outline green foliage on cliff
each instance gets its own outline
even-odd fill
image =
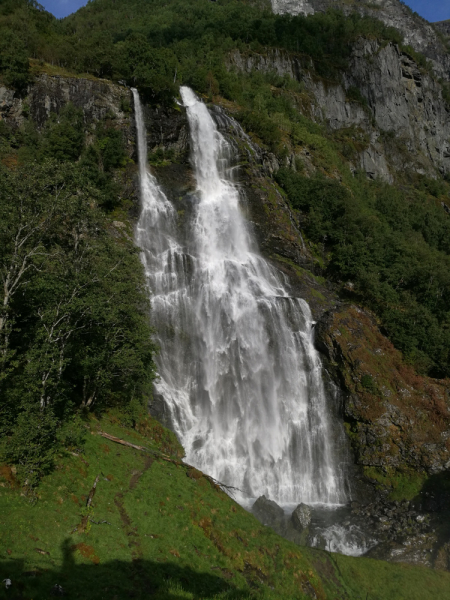
[[[81,443],[78,414],[90,410],[100,411],[118,405],[130,419],[148,397],[154,372],[148,297],[138,253],[125,229],[115,227],[108,212],[121,204],[113,171],[125,162],[122,134],[104,120],[91,133],[91,144],[86,148],[83,114],[69,103],[39,131],[28,121],[22,130],[13,130],[3,124],[0,130],[0,157],[7,166],[0,165],[0,274],[2,288],[0,323],[0,456],[10,464],[16,464],[19,480],[31,489],[51,467],[60,445]]]
[[[450,376],[450,219],[435,199],[446,186],[441,182],[422,178],[415,188],[411,187],[406,191],[378,182],[369,182],[362,178],[348,179],[349,187],[335,180],[319,177],[308,178],[287,169],[281,169],[275,177],[285,190],[293,206],[302,213],[304,231],[312,242],[331,251],[326,269],[330,277],[355,284],[355,292],[363,302],[378,314],[387,333],[394,343],[419,370],[439,377]]]
[[[364,467],[364,475],[369,479],[377,483],[381,489],[389,489],[389,498],[393,501],[412,500],[417,497],[423,488],[424,484],[428,477],[423,473],[406,469],[403,472],[387,467],[383,471],[376,467]]]
[[[79,158],[84,145],[83,117],[83,111],[68,104],[62,109],[58,115],[54,113],[50,116],[50,120],[46,125],[46,130],[41,150],[44,155],[62,161],[74,161]]]
[[[26,47],[22,40],[12,31],[7,30],[3,30],[0,42],[0,73],[2,74],[4,83],[8,86],[21,90],[25,87],[29,80],[29,65],[28,52]]]

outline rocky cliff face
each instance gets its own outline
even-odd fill
[[[344,305],[337,310],[327,314],[316,327],[316,340],[329,362],[329,367],[346,391],[344,410],[349,434],[358,464],[367,469],[377,467],[385,474],[387,485],[395,485],[393,475],[396,469],[408,469],[412,472],[433,475],[450,468],[450,380],[435,380],[417,375],[414,370],[403,362],[401,355],[379,331],[374,316],[356,306]]]
[[[325,122],[330,129],[335,130],[353,127],[360,129],[367,135],[368,143],[359,155],[359,163],[352,167],[362,169],[372,178],[378,177],[392,182],[396,171],[413,171],[434,176],[436,172],[443,174],[450,172],[450,108],[443,99],[441,86],[429,75],[422,71],[410,56],[393,44],[382,46],[375,40],[360,39],[354,47],[348,70],[342,74],[341,82],[329,82],[317,77],[311,69],[303,65],[300,57],[281,51],[270,51],[264,54],[234,52],[229,59],[230,68],[245,72],[258,71],[267,72],[274,71],[281,75],[286,74],[303,83],[310,99],[304,106],[306,115],[318,122]],[[353,100],[349,97],[355,88],[360,91],[362,101]]]
[[[329,370],[344,392],[344,419],[356,462],[363,477],[356,475],[356,481],[364,482],[371,481],[373,486],[372,496],[364,486],[359,494],[357,485],[355,499],[352,505],[352,522],[358,523],[379,542],[367,555],[375,558],[445,569],[450,569],[450,516],[449,512],[450,488],[450,381],[432,379],[420,376],[404,362],[401,355],[381,333],[373,315],[354,305],[344,304],[324,315],[316,327],[316,343],[323,353]]]
[[[61,109],[69,102],[83,111],[87,145],[92,142],[97,122],[102,122],[108,126],[121,131],[125,150],[130,158],[135,154],[135,125],[132,110],[132,94],[129,88],[104,80],[73,77],[51,76],[44,73],[37,77],[29,86],[25,95],[19,96],[12,90],[0,85],[0,121],[3,120],[14,129],[24,126],[28,121],[32,121],[38,130],[42,129],[51,115],[58,115]],[[135,217],[138,213],[138,188],[134,165],[130,162],[126,168],[115,174],[115,179],[120,184],[121,198],[133,207],[131,212]],[[119,227],[124,224],[118,222]]]
[[[134,146],[134,120],[131,116],[132,96],[131,91],[127,88],[105,80],[86,79],[71,77],[50,76],[46,74],[42,74],[29,86],[26,94],[22,98],[12,90],[0,85],[0,118],[15,127],[21,127],[28,118],[32,119],[38,128],[42,128],[52,113],[58,114],[62,107],[71,102],[75,107],[83,110],[86,127],[98,121],[106,119],[113,121],[116,127],[121,129],[126,139],[130,152]]]
[[[396,28],[403,34],[405,44],[410,45],[417,51],[425,55],[432,63],[435,71],[438,76],[450,81],[450,56],[442,40],[437,34],[433,26],[398,0],[373,0],[369,1],[363,0],[272,0],[272,9],[276,13],[302,14],[306,15],[325,11],[330,8],[338,8],[348,14],[354,11],[377,18],[389,26]]]
[[[447,37],[450,37],[450,18],[449,20],[441,21],[442,22],[437,22],[433,24],[436,30],[442,34]]]

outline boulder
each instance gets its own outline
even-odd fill
[[[311,521],[311,511],[310,507],[305,504],[301,503],[295,508],[292,514],[291,519],[293,525],[298,531],[302,531],[308,527]]]
[[[258,498],[252,507],[252,511],[258,520],[267,526],[273,527],[281,523],[285,517],[283,509],[277,504],[263,495]]]

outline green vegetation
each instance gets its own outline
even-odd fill
[[[168,600],[256,599],[287,600],[316,597],[321,599],[422,600],[446,597],[450,583],[450,573],[366,559],[357,559],[299,547],[279,537],[262,525],[199,472],[180,462],[181,449],[174,436],[149,417],[137,420],[135,430],[123,427],[120,412],[113,411],[99,419],[91,415],[83,424],[85,443],[77,449],[58,453],[55,472],[43,479],[36,503],[30,503],[16,486],[14,473],[5,467],[0,467],[0,513],[9,517],[0,522],[0,577],[13,580],[7,597],[42,600],[52,597],[52,588],[58,583],[69,598],[152,598]],[[145,452],[118,444],[101,436],[100,431],[149,450]],[[90,506],[86,507],[88,497],[98,475],[98,484]]]
[[[4,83],[8,86],[14,87],[19,90],[23,90],[29,81],[29,59],[26,46],[14,32],[9,30],[2,30],[2,35],[0,43],[0,73],[2,74]]]
[[[0,455],[8,464],[16,465],[18,478],[29,492],[35,487],[42,475],[52,469],[56,454],[62,446],[76,446],[81,439],[80,412],[94,410],[99,413],[107,407],[121,406],[131,418],[148,398],[154,373],[148,297],[138,253],[126,231],[112,228],[113,212],[122,210],[117,178],[127,161],[121,133],[108,118],[90,132],[93,143],[87,146],[82,112],[69,104],[48,120],[40,133],[30,120],[19,130],[10,129],[4,122],[0,123],[0,240],[0,270],[3,292],[0,317]]]
[[[60,23],[41,9],[34,0],[18,0],[14,6],[11,2],[3,0],[0,6],[0,31],[6,29],[17,35],[17,45],[22,44],[30,56],[80,72],[126,80],[154,99],[169,100],[176,94],[175,84],[185,83],[204,93],[215,92],[234,99],[236,80],[225,70],[224,57],[234,48],[265,51],[267,47],[277,47],[312,57],[317,73],[331,77],[345,67],[351,52],[351,42],[361,36],[371,36],[383,41],[401,42],[401,36],[395,29],[384,26],[380,21],[355,14],[347,18],[340,12],[319,13],[308,18],[276,15],[253,4],[231,0],[222,0],[212,3],[208,0],[197,0],[195,4],[188,4],[183,0],[164,2],[157,0],[124,0],[119,3],[114,0],[96,0]]]
[[[378,392],[376,385],[372,376],[370,375],[363,375],[361,379],[361,386],[368,391],[373,394],[377,394]]]
[[[347,178],[345,184],[322,176],[309,178],[287,169],[281,169],[275,177],[286,192],[294,208],[300,211],[303,228],[311,242],[328,250],[326,270],[329,276],[342,282],[352,282],[355,296],[379,315],[385,330],[390,338],[419,371],[437,377],[450,376],[450,218],[443,210],[438,199],[446,195],[449,186],[442,181],[419,178],[415,186],[401,189],[378,182],[370,182],[361,177]]]
[[[401,472],[387,467],[387,472],[383,472],[375,467],[364,467],[364,473],[366,477],[378,483],[382,489],[390,489],[389,499],[393,501],[411,500],[416,497],[422,490],[428,478],[426,474],[412,471]]]

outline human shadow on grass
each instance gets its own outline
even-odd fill
[[[24,566],[24,560],[0,560],[0,600],[48,600],[59,597],[73,599],[99,600],[146,599],[164,600],[211,599],[219,595],[221,600],[243,600],[248,598],[248,592],[234,586],[227,578],[231,578],[231,573],[217,569],[217,573],[200,572],[188,567],[179,566],[174,562],[160,562],[138,558],[132,561],[116,560],[95,564],[99,560],[87,550],[84,554],[91,559],[92,564],[75,564],[74,552],[81,547],[72,545],[68,539],[62,543],[63,564],[61,568],[37,568],[32,570]],[[7,580],[11,579],[11,585],[6,589]]]

